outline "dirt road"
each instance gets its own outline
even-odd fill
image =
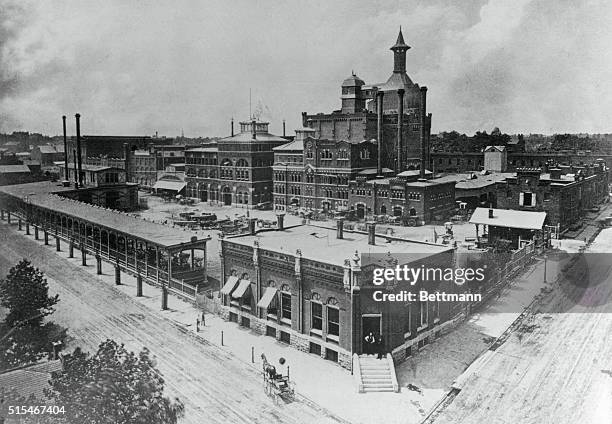
[[[609,338],[612,333],[612,262],[607,254],[588,253],[568,273],[535,314],[530,316],[508,340],[495,351],[488,351],[477,366],[472,366],[460,379],[460,391],[451,403],[437,413],[433,421],[437,424],[448,423],[551,423],[612,423],[612,343]],[[612,230],[604,230],[596,239],[591,252],[612,252]]]
[[[100,342],[108,338],[124,343],[130,350],[139,350],[145,345],[155,355],[159,369],[164,375],[168,395],[177,396],[186,404],[186,415],[182,423],[331,423],[342,422],[327,411],[309,402],[299,400],[292,403],[277,405],[264,393],[261,375],[247,364],[238,361],[228,353],[217,347],[197,340],[184,330],[84,270],[76,260],[68,260],[65,245],[60,256],[54,252],[55,243],[46,246],[3,222],[0,225],[0,275],[4,276],[10,267],[23,258],[27,258],[47,275],[51,293],[58,293],[61,299],[52,320],[69,328],[69,334],[73,339],[73,345],[78,345],[89,351],[95,351]],[[89,268],[95,266],[95,262],[90,260]]]

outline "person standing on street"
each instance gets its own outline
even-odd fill
[[[365,339],[364,353],[367,355],[376,353],[374,352],[374,348],[376,341],[376,340],[372,332],[371,332],[365,337],[364,341]]]

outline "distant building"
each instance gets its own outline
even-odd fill
[[[29,167],[25,165],[21,164],[15,165],[0,165],[0,186],[7,185],[18,184],[32,181],[32,173]]]
[[[498,208],[531,211],[546,211],[546,224],[559,227],[560,231],[564,231],[583,217],[586,211],[605,201],[609,198],[609,170],[602,160],[592,165],[580,167],[576,166],[558,166],[552,165],[545,168],[517,168],[516,176],[508,177],[503,181],[496,183]]]
[[[251,207],[273,201],[272,188],[272,166],[274,158],[273,148],[286,143],[287,139],[269,133],[268,129],[269,123],[254,121],[240,122],[240,133],[218,140],[216,146],[188,147],[185,151],[186,166],[185,171],[187,186],[187,195],[205,201],[226,205],[232,205],[236,204]]]
[[[499,172],[505,172],[507,168],[507,150],[505,146],[487,146],[484,151],[484,170],[488,171]]]
[[[62,191],[60,195],[87,203],[118,210],[134,210],[138,208],[138,185],[133,183],[126,183],[126,170],[116,167],[102,166],[82,164],[82,175],[83,187],[74,190]],[[75,183],[75,165],[70,163],[67,170],[64,163],[58,165],[60,172],[60,178],[71,183]]]

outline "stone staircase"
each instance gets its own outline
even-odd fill
[[[367,355],[354,355],[354,361],[353,366],[359,392],[398,392],[399,390],[393,360],[390,354],[378,360],[375,356]]]

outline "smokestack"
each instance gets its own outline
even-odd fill
[[[489,208],[488,215],[488,216],[490,219],[494,218],[494,212],[493,208]]]
[[[251,124],[252,139],[255,140],[256,138],[256,122],[257,121],[253,120],[251,122],[252,126]]]
[[[307,112],[302,112],[302,127],[306,127],[307,125]]]
[[[255,235],[256,233],[256,221],[258,221],[254,218],[250,218],[252,219],[249,219],[249,231],[250,235]]]
[[[232,117],[231,122],[231,135],[233,138],[234,134],[234,120]]]
[[[126,182],[130,182],[130,172],[129,165],[130,153],[130,149],[128,143],[124,143],[123,145],[124,149],[124,166],[126,174]]]
[[[284,119],[283,120],[283,137],[287,136],[286,135],[286,123]]]
[[[383,137],[383,100],[384,92],[378,90],[377,94],[377,133],[378,143],[377,166],[377,174],[379,177],[382,176],[382,159]]]
[[[398,89],[398,111],[397,134],[397,149],[396,158],[397,162],[396,167],[396,173],[402,172],[402,168],[403,164],[402,162],[403,142],[403,105],[405,89]]]
[[[281,213],[277,214],[277,229],[281,231],[284,230],[284,218],[285,214],[284,213]]]
[[[77,181],[78,179],[79,185],[81,188],[83,186],[82,177],[82,160],[81,156],[82,154],[81,150],[80,127],[80,114],[77,113],[75,116],[76,120],[76,127],[77,149],[78,171]]]
[[[79,188],[78,172],[77,165],[77,154],[75,149],[73,149],[73,162],[74,174],[75,188]],[[68,169],[67,172],[68,174]]]
[[[67,144],[67,137],[66,120],[66,116],[62,116],[63,130],[64,153],[65,175],[64,181],[63,184],[64,186],[68,186],[70,185],[69,180],[69,165],[68,156],[69,154]]]
[[[343,239],[343,234],[344,218],[339,218],[337,221],[337,239]]]
[[[426,133],[425,135],[426,127],[426,99],[427,87],[420,87],[420,138],[421,155],[420,176],[421,179],[425,179],[426,161]]]
[[[376,244],[375,240],[376,236],[375,234],[376,224],[375,222],[369,222],[368,224],[367,222],[368,238],[368,244],[370,245],[374,245]]]

